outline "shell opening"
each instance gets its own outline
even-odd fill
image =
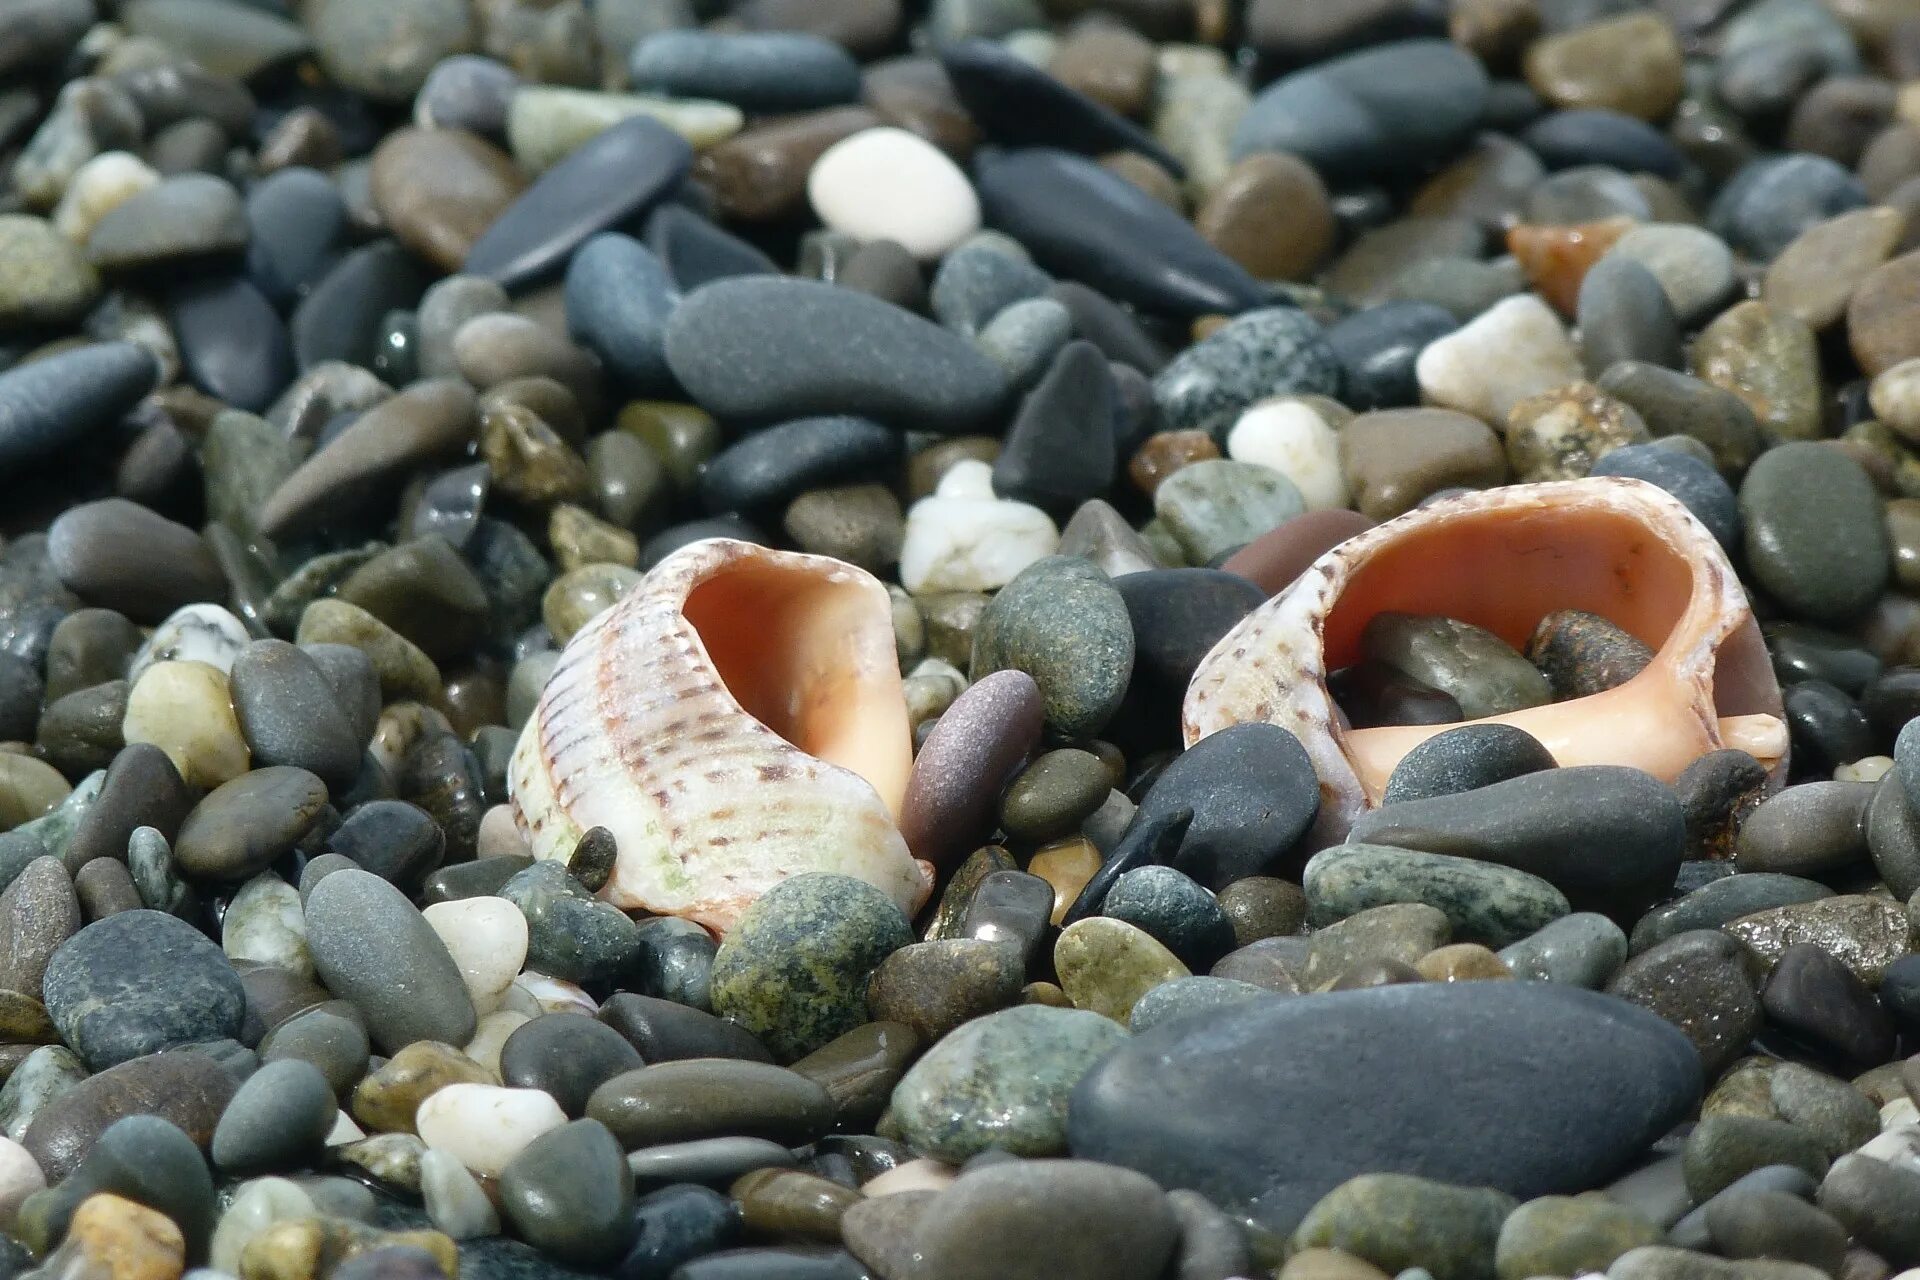
[[[703,579],[687,595],[682,612],[703,643],[717,675],[743,710],[800,751],[851,772],[868,782],[896,816],[911,767],[911,746],[889,613],[883,597],[876,611],[872,584],[852,577],[826,578],[800,567],[741,558]]]

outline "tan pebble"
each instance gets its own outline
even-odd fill
[[[7,830],[38,818],[54,809],[73,790],[64,776],[53,766],[28,754],[23,750],[0,753],[0,831]]]
[[[1185,200],[1178,182],[1163,168],[1152,160],[1135,152],[1113,152],[1101,158],[1100,163],[1105,168],[1121,177],[1176,213],[1185,214]]]
[[[248,771],[251,756],[232,709],[226,675],[211,665],[193,661],[164,661],[149,667],[131,688],[121,729],[125,743],[145,742],[160,746],[189,785],[211,789]]]
[[[1388,1280],[1387,1274],[1363,1260],[1335,1249],[1325,1248],[1308,1248],[1295,1253],[1278,1273],[1278,1280]]]
[[[1564,109],[1603,109],[1621,112],[1653,123],[1663,120],[1679,101],[1683,88],[1684,55],[1671,22],[1657,13],[1635,13],[1607,21],[1592,23],[1534,42],[1523,59],[1527,82],[1547,101]]]
[[[48,1276],[84,1276],[91,1280],[173,1280],[185,1271],[185,1243],[179,1227],[166,1215],[131,1200],[99,1192],[86,1198],[75,1210],[64,1242],[41,1270]]]
[[[570,503],[559,503],[549,513],[548,539],[563,572],[594,563],[611,563],[630,568],[637,567],[639,546],[635,535],[603,520],[581,507]]]
[[[437,1091],[455,1083],[493,1084],[498,1081],[491,1071],[452,1045],[422,1040],[406,1046],[356,1086],[349,1102],[355,1119],[372,1131],[415,1133],[415,1116],[420,1103]]]
[[[477,836],[477,856],[481,858],[505,856],[529,856],[530,852],[525,838],[515,823],[511,804],[498,804],[490,807],[482,817]]]
[[[1514,976],[1506,963],[1487,947],[1473,943],[1461,943],[1438,948],[1420,959],[1415,966],[1421,977],[1429,981],[1450,982],[1491,979],[1510,979]]]
[[[922,1158],[904,1162],[864,1183],[861,1188],[862,1193],[870,1198],[915,1191],[940,1191],[953,1182],[959,1173],[951,1166],[935,1160]]]
[[[1129,461],[1128,474],[1134,485],[1148,496],[1152,496],[1162,481],[1192,463],[1220,458],[1220,452],[1209,433],[1198,430],[1159,432],[1142,443]]]
[[[1768,267],[1760,290],[1762,300],[1806,322],[1816,329],[1826,329],[1843,319],[1853,292],[1892,252],[1904,229],[1905,219],[1898,211],[1883,206],[1850,211],[1809,227],[1785,247]]]
[[[1277,152],[1259,152],[1235,162],[1195,215],[1194,225],[1204,238],[1255,276],[1265,280],[1298,280],[1306,277],[1323,262],[1335,244],[1337,227],[1328,193],[1316,170],[1294,156]]]
[[[1091,916],[1064,928],[1053,948],[1054,965],[1061,987],[1076,1008],[1086,1009],[1125,1024],[1136,1001],[1153,987],[1176,978],[1190,976],[1189,969],[1160,942],[1138,927],[1110,917]]]
[[[1061,924],[1068,909],[1103,861],[1100,852],[1090,840],[1076,836],[1053,842],[1040,848],[1033,856],[1027,868],[1028,872],[1045,880],[1053,887],[1055,904],[1050,921],[1057,926]]]
[[[1072,1002],[1057,984],[1042,981],[1027,984],[1021,991],[1021,1004],[1035,1004],[1058,1008],[1073,1008]]]

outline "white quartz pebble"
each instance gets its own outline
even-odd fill
[[[94,156],[75,171],[51,216],[55,229],[75,244],[84,245],[101,219],[128,198],[159,184],[161,174],[136,156],[126,151],[107,151]]]
[[[422,913],[459,968],[478,1015],[484,1015],[495,1010],[525,961],[529,938],[527,920],[515,904],[501,897],[480,896],[428,905]]]
[[[538,1006],[518,986],[510,985],[506,993],[507,1002],[522,997],[531,1007],[531,1011],[519,1008],[501,1008],[480,1017],[473,1038],[463,1047],[463,1052],[498,1077],[500,1056],[506,1040],[517,1030],[539,1014]]]
[[[252,638],[241,621],[225,608],[211,603],[189,604],[177,610],[160,623],[137,652],[130,666],[127,679],[136,683],[145,671],[157,662],[182,660],[205,663],[226,674]]]
[[[864,241],[892,239],[922,261],[938,258],[980,228],[981,212],[977,196],[963,171],[941,151],[914,133],[894,127],[874,127],[854,134],[830,146],[813,164],[808,177],[808,196],[815,212],[827,227]]]
[[[416,1130],[427,1147],[449,1153],[475,1174],[497,1177],[516,1154],[542,1134],[565,1125],[566,1117],[553,1097],[543,1090],[512,1088],[472,1083],[456,1083],[442,1088],[424,1099],[416,1113]]]
[[[250,961],[283,969],[310,979],[316,973],[307,943],[303,910],[298,890],[271,872],[264,872],[244,884],[234,896],[222,918],[222,949],[230,959]]]
[[[989,466],[969,459],[953,466],[942,479],[934,494],[915,503],[908,513],[900,560],[901,582],[910,593],[997,590],[1031,564],[1052,554],[1059,544],[1059,531],[1045,512],[1028,504],[992,497]]]
[[[243,1182],[219,1219],[211,1239],[209,1263],[217,1271],[238,1276],[240,1256],[249,1242],[276,1222],[311,1217],[317,1212],[313,1202],[301,1187],[286,1178],[265,1177]]]
[[[1458,330],[1427,345],[1416,361],[1416,377],[1426,403],[1469,413],[1502,430],[1512,406],[1527,397],[1583,380],[1584,372],[1576,349],[1561,319],[1537,295],[1525,294],[1503,299]]]
[[[450,1152],[429,1148],[422,1156],[420,1164],[422,1198],[429,1217],[435,1227],[455,1241],[491,1236],[499,1233],[501,1224],[497,1213],[472,1173]]]
[[[30,1195],[47,1187],[45,1176],[32,1154],[18,1142],[0,1137],[0,1228],[11,1228],[16,1221],[22,1202]]]
[[[1227,435],[1227,455],[1232,460],[1265,466],[1286,476],[1299,489],[1309,511],[1349,507],[1351,495],[1341,467],[1338,432],[1311,406],[1298,400],[1281,398],[1257,403],[1244,410]]]

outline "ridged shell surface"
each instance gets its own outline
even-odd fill
[[[661,562],[623,599],[589,623],[568,643],[517,745],[508,773],[515,815],[536,857],[568,859],[584,830],[603,825],[616,838],[617,865],[601,896],[623,908],[687,917],[723,934],[750,903],[782,879],[805,872],[838,872],[875,884],[911,915],[928,895],[931,872],[912,859],[894,821],[912,755],[886,590],[872,575],[838,561],[717,539],[688,545]]]

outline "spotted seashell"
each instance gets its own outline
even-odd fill
[[[616,867],[600,895],[622,908],[682,916],[724,933],[748,905],[779,881],[802,872],[836,872],[868,881],[913,913],[930,892],[931,870],[911,857],[895,823],[913,757],[887,592],[871,574],[831,559],[717,539],[690,544],[662,560],[630,593],[579,631],[567,644],[515,749],[508,775],[516,818],[536,857],[567,859],[585,830],[603,825],[617,841]]]
[[[1749,601],[1717,541],[1683,505],[1661,489],[1637,480],[1607,477],[1506,487],[1436,501],[1341,542],[1223,637],[1196,669],[1183,705],[1186,744],[1242,721],[1267,721],[1289,729],[1305,744],[1320,780],[1323,805],[1310,841],[1315,847],[1340,840],[1361,811],[1378,803],[1393,768],[1415,745],[1456,725],[1347,728],[1328,690],[1327,676],[1359,658],[1361,632],[1372,616],[1389,610],[1451,617],[1481,626],[1522,649],[1541,618],[1559,609],[1578,609],[1605,617],[1655,650],[1654,659],[1634,678],[1601,693],[1486,718],[1522,728],[1541,741],[1561,765],[1626,764],[1670,781],[1702,754],[1729,746],[1746,750],[1783,778],[1789,744],[1780,695]]]

